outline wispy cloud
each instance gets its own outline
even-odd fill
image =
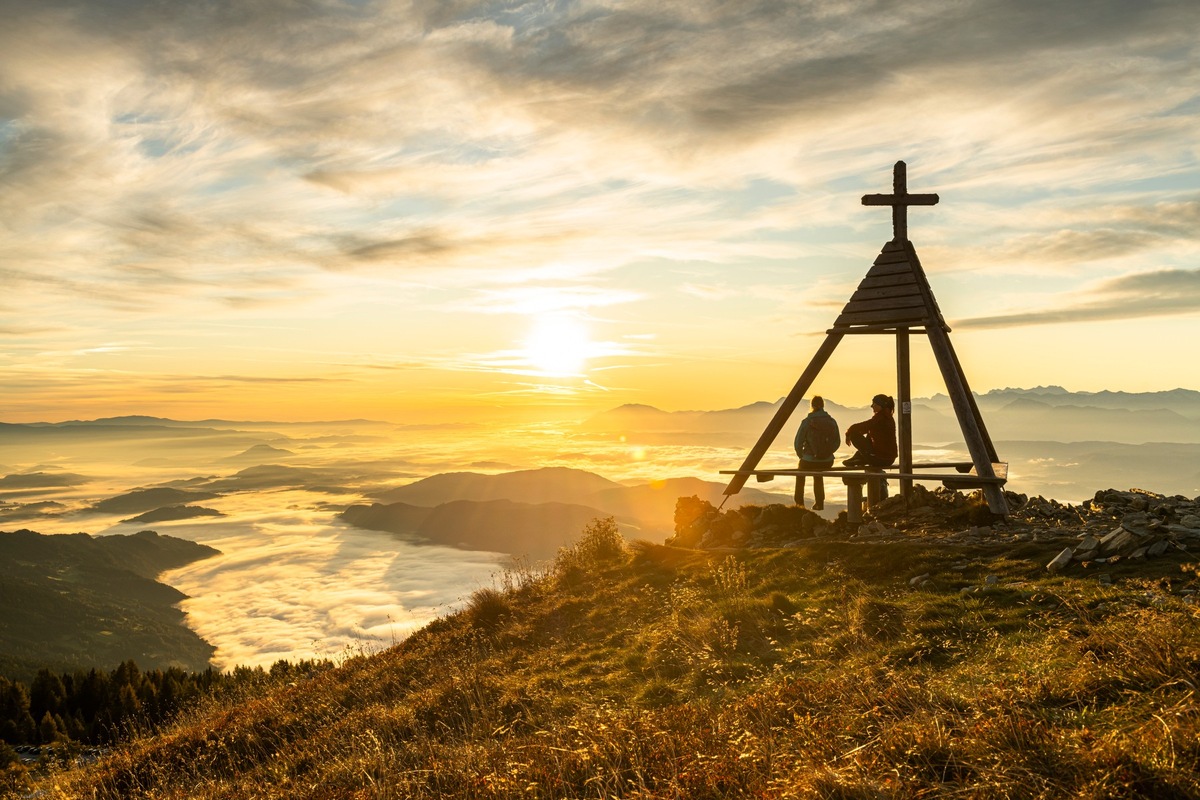
[[[503,314],[637,307],[643,332],[684,319],[698,297],[731,304],[726,325],[781,324],[796,305],[823,301],[810,286],[833,286],[829,264],[870,257],[887,219],[859,208],[858,194],[886,189],[886,167],[899,156],[920,164],[919,188],[942,192],[945,202],[920,218],[932,252],[949,252],[966,276],[982,262],[1006,276],[1053,270],[1076,281],[1062,296],[1098,315],[1120,294],[1080,286],[1079,262],[1099,263],[1110,272],[1189,269],[1197,240],[1195,128],[1200,81],[1199,11],[1192,0],[1027,2],[923,0],[894,7],[873,3],[596,0],[546,5],[485,2],[211,2],[167,6],[142,0],[49,0],[7,9],[0,35],[0,250],[6,335],[30,341],[51,328],[80,350],[131,321],[292,320],[342,353],[355,349],[398,362],[454,363],[426,337],[433,311],[473,318],[483,339],[497,339]],[[714,269],[673,283],[665,269],[698,263]],[[393,312],[386,328],[362,306],[387,299]],[[1011,316],[983,289],[981,319]],[[492,345],[462,338],[458,353],[479,353]],[[792,275],[776,271],[781,259],[803,263]]]
[[[632,291],[601,286],[575,285],[528,285],[517,287],[499,287],[492,289],[482,289],[475,295],[453,304],[450,309],[489,314],[507,314],[532,315],[573,311],[583,311],[631,302],[640,299],[640,295]],[[569,266],[562,271],[569,273]]]
[[[955,325],[967,328],[997,328],[1032,325],[1166,316],[1200,313],[1200,270],[1163,270],[1132,274],[1104,281],[1084,293],[1058,298],[1058,306],[959,320]]]

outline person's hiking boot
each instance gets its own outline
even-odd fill
[[[813,504],[811,508],[812,511],[820,511],[824,509],[823,503],[818,502]]]
[[[857,454],[843,461],[843,466],[850,467],[858,467],[864,465],[865,461],[861,456]]]

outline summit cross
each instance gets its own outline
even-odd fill
[[[904,161],[897,161],[894,167],[893,194],[871,194],[862,196],[862,204],[869,206],[892,205],[894,241],[907,241],[907,207],[911,205],[936,205],[940,199],[936,193],[924,194],[908,194],[906,182],[906,166]]]

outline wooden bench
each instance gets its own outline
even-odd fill
[[[891,480],[936,481],[951,489],[979,489],[986,485],[1002,486],[1007,482],[1008,462],[995,462],[991,464],[994,475],[990,477],[979,476],[973,463],[967,462],[926,462],[912,465],[911,472],[900,472],[897,466],[878,468],[856,468],[836,466],[823,470],[784,469],[726,470],[720,474],[734,474],[753,475],[758,482],[768,482],[779,476],[792,477],[803,476],[840,478],[847,487],[847,512],[849,522],[860,522],[862,518],[863,498],[863,486],[867,487],[867,508],[887,498],[886,481]],[[954,472],[919,472],[916,470],[943,470],[954,469]]]

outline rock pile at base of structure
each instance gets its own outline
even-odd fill
[[[848,523],[845,512],[832,521],[802,507],[791,505],[748,506],[723,512],[694,496],[677,500],[674,536],[667,540],[667,545],[700,549],[787,547],[818,536],[867,542],[915,538],[943,544],[965,544],[1042,542],[1062,548],[1046,567],[1056,572],[1077,563],[1109,563],[1127,559],[1155,558],[1171,551],[1200,551],[1200,498],[1162,495],[1142,490],[1102,490],[1080,506],[1008,492],[1006,496],[1011,512],[1007,518],[992,515],[978,492],[968,494],[944,488],[930,489],[915,484],[908,499],[896,494],[867,510],[861,525]]]
[[[1087,530],[1080,536],[1077,544],[1063,549],[1046,567],[1052,571],[1059,571],[1074,562],[1114,563],[1123,559],[1154,558],[1173,550],[1200,549],[1200,497],[1193,499],[1178,495],[1170,497],[1142,490],[1119,491],[1110,489],[1097,492],[1093,499],[1084,504],[1090,518]]]
[[[667,545],[699,549],[774,547],[786,547],[791,543],[825,534],[831,526],[830,522],[804,507],[775,504],[764,506],[745,506],[723,513],[707,501],[692,496],[678,498],[674,517],[675,534],[666,541]]]

